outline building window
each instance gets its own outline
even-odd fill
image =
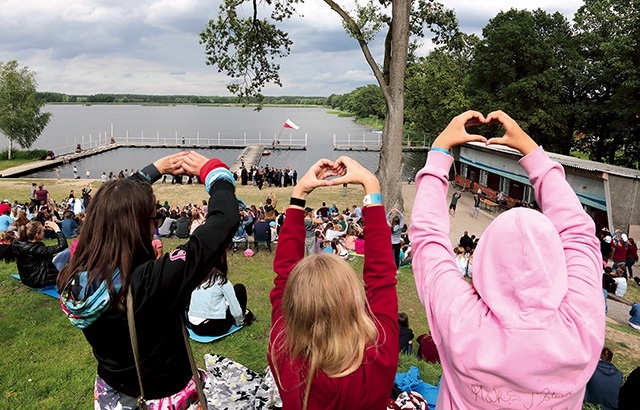
[[[488,175],[487,171],[483,170],[480,170],[480,176],[479,183],[484,186],[487,186]]]
[[[509,192],[510,185],[510,181],[508,178],[500,177],[500,181],[499,190],[503,192],[504,194],[508,196]]]
[[[467,178],[467,174],[468,170],[467,164],[464,164],[464,163],[460,165],[460,175],[465,178]]]
[[[531,203],[535,200],[533,188],[529,185],[525,185],[524,190],[522,201],[526,203]]]

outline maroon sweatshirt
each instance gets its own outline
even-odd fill
[[[373,206],[363,208],[365,244],[365,253],[363,275],[367,299],[374,315],[379,337],[375,344],[365,348],[363,361],[359,368],[347,376],[332,379],[320,370],[313,378],[307,409],[386,409],[397,368],[399,347],[398,306],[395,274],[396,270],[391,247],[390,231],[386,219],[384,206]],[[304,256],[305,229],[304,224],[304,211],[297,209],[288,209],[278,242],[274,265],[276,275],[270,297],[272,305],[272,325],[269,352],[276,336],[284,329],[281,305],[282,298],[290,272]],[[274,374],[285,410],[301,408],[305,389],[306,363],[292,360],[286,356],[272,357],[269,353],[268,358],[271,369]]]

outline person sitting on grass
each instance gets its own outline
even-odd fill
[[[47,229],[55,232],[58,244],[47,247],[42,241],[44,239],[45,227],[39,221],[30,221],[26,227],[26,241],[15,240],[12,245],[12,252],[15,257],[19,275],[23,284],[35,288],[40,288],[55,284],[59,273],[69,260],[69,253],[67,241],[64,235],[56,223],[49,221],[45,222]]]
[[[397,368],[399,346],[398,315],[398,302],[395,287],[395,265],[392,253],[390,233],[384,208],[379,199],[380,184],[374,175],[351,158],[341,157],[334,162],[323,158],[316,162],[294,187],[274,260],[274,287],[270,294],[272,312],[268,359],[285,409],[386,409]],[[304,257],[305,228],[304,223],[304,210],[306,197],[317,188],[342,183],[360,184],[371,199],[362,211],[367,222],[364,228],[367,239],[363,271],[365,289],[350,264],[331,254],[321,254]],[[339,176],[331,181],[326,178]]]
[[[398,314],[399,334],[399,349],[400,353],[404,353],[408,354],[411,353],[410,346],[414,337],[413,331],[409,326],[409,318],[405,312],[401,312]]]
[[[632,306],[629,313],[630,317],[629,322],[630,326],[636,330],[640,331],[640,303],[636,302]]]
[[[598,406],[603,406],[601,407],[606,410],[618,409],[618,399],[619,391],[622,385],[623,379],[623,373],[612,363],[613,353],[609,348],[605,347],[601,351],[600,359],[594,372],[587,384],[585,393],[584,402]]]
[[[243,284],[232,284],[227,278],[227,271],[226,255],[223,255],[223,261],[219,268],[214,268],[200,285],[192,292],[190,305],[188,311],[188,325],[195,334],[202,336],[220,336],[228,333],[233,325],[239,326],[250,325],[255,319],[255,315],[247,309],[247,291]]]

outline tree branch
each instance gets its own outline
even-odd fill
[[[360,28],[357,24],[346,11],[342,9],[339,5],[332,0],[322,0],[328,5],[337,13],[350,28],[352,33],[354,33],[364,55],[365,59],[371,68],[375,77],[378,82],[386,100],[390,102],[391,92],[383,74],[374,58],[373,58],[366,42],[363,38]]]

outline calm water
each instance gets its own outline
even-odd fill
[[[288,138],[301,139],[308,135],[307,151],[273,151],[270,157],[263,157],[260,166],[291,167],[302,173],[316,160],[323,157],[334,159],[343,154],[351,156],[372,171],[377,169],[379,152],[346,152],[333,150],[333,135],[345,139],[349,136],[356,138],[371,134],[371,128],[357,124],[350,118],[343,118],[327,113],[327,109],[317,108],[268,107],[257,113],[250,108],[232,107],[164,106],[98,105],[87,106],[76,105],[51,105],[44,108],[53,114],[50,124],[32,147],[69,152],[80,142],[85,148],[90,142],[104,141],[110,137],[112,126],[114,136],[119,139],[123,136],[168,139],[219,138],[241,138],[246,134],[247,138],[273,138],[277,136],[281,141]],[[142,167],[162,156],[175,152],[173,148],[121,148],[110,152],[81,159],[61,167],[62,178],[72,178],[72,166],[77,165],[80,175],[84,178],[86,169],[90,170],[92,178],[99,178],[103,171],[107,172]],[[228,163],[233,163],[241,153],[241,149],[223,149],[219,150],[201,150],[202,154],[210,157],[215,156]],[[406,153],[405,158],[405,179],[414,169],[420,169],[424,163],[425,154]],[[55,169],[51,168],[28,176],[43,178],[55,178]],[[281,128],[287,118],[301,127],[297,130]],[[4,145],[8,145],[6,139],[2,137]]]

